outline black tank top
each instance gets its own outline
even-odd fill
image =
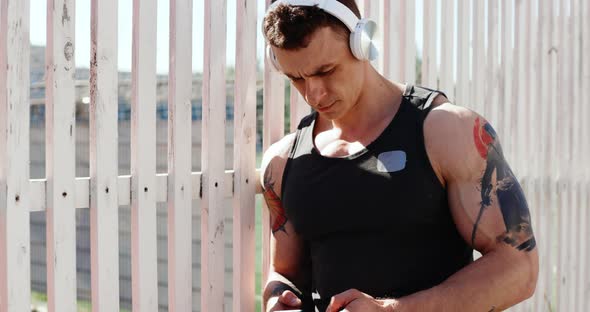
[[[437,178],[428,158],[424,145],[423,124],[434,99],[441,92],[407,85],[399,110],[384,131],[362,151],[344,158],[331,158],[320,155],[313,143],[313,131],[317,113],[312,113],[301,121],[283,175],[282,200],[287,216],[294,226],[296,232],[306,241],[311,257],[312,279],[316,306],[324,312],[332,296],[348,289],[355,288],[376,297],[398,298],[437,285],[460,269],[473,261],[472,250],[458,233],[449,210],[446,191]]]

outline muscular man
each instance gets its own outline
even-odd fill
[[[295,309],[329,311],[499,311],[530,297],[535,289],[538,271],[538,256],[528,207],[522,189],[503,156],[499,140],[491,125],[482,117],[468,109],[450,104],[441,92],[388,81],[368,63],[375,53],[370,41],[371,25],[357,19],[360,15],[354,0],[296,1],[281,0],[268,11],[264,20],[264,35],[271,48],[269,56],[279,70],[289,78],[315,112],[302,120],[296,131],[271,146],[265,153],[262,164],[264,195],[270,210],[272,234],[270,275],[262,297],[267,311]],[[473,248],[482,253],[483,257],[473,262]],[[350,31],[366,31],[359,38]],[[319,1],[323,7],[312,6]]]

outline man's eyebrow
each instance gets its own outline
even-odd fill
[[[296,79],[300,78],[301,77],[296,77],[288,73],[284,73],[288,78],[293,80]]]
[[[313,76],[318,75],[323,73],[334,66],[333,64],[323,64],[325,65],[321,65],[311,76]]]
[[[320,66],[310,75],[308,76],[316,76],[323,73],[324,72],[330,68],[335,66],[336,65],[329,63],[331,64],[325,64]],[[292,79],[298,79],[302,77],[297,77],[294,75],[285,72],[284,74],[289,78]]]

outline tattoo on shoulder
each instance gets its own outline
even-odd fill
[[[273,234],[279,231],[281,231],[287,234],[285,226],[288,220],[286,214],[279,197],[275,191],[275,182],[272,173],[272,168],[270,164],[265,171],[264,178],[264,182],[263,180],[265,190],[263,194],[268,206],[271,213],[275,218],[271,229]]]
[[[536,244],[532,229],[529,209],[522,188],[507,163],[504,157],[503,152],[495,131],[487,121],[476,118],[473,130],[474,141],[479,154],[486,162],[486,166],[479,185],[480,189],[481,197],[480,209],[473,228],[471,240],[474,246],[477,229],[484,211],[492,205],[492,191],[495,191],[506,229],[504,233],[497,237],[497,240],[510,245],[522,251],[530,252],[535,248]],[[492,178],[494,171],[496,175],[496,185],[493,185]]]

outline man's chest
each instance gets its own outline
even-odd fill
[[[314,138],[314,145],[320,155],[327,157],[331,157],[335,158],[344,157],[355,154],[362,151],[373,141],[378,137],[382,130],[378,129],[371,129],[358,134],[352,137],[343,138],[341,132],[337,130],[329,130],[317,133]]]
[[[414,157],[416,153],[396,149],[375,154],[371,149],[357,158],[345,159],[335,159],[321,158],[316,154],[309,155],[292,159],[284,184],[285,188],[283,202],[289,218],[299,233],[308,238],[324,236],[329,233],[385,230],[394,228],[402,233],[410,233],[435,222],[445,210],[444,192],[422,165],[421,159]]]
[[[315,146],[320,154],[325,157],[331,157],[335,158],[340,157],[345,157],[359,152],[365,149],[365,145],[360,142],[348,142],[339,138],[334,140],[316,140]]]

